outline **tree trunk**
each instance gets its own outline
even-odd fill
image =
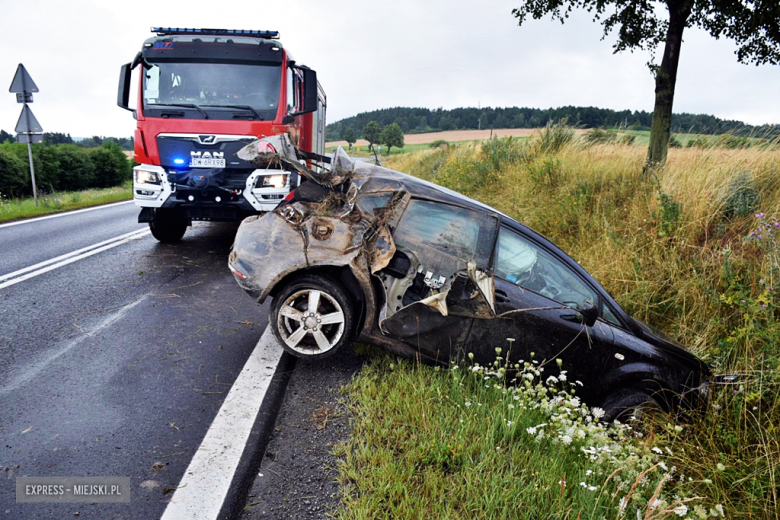
[[[655,92],[655,101],[649,147],[644,172],[647,175],[664,166],[667,156],[668,147],[671,131],[671,122],[673,107],[673,101],[683,32],[690,14],[691,8],[685,0],[680,2],[668,2],[670,17],[662,61],[660,67],[656,69],[655,79],[656,83]]]

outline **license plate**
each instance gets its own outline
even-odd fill
[[[189,166],[196,168],[223,168],[227,165],[225,159],[213,159],[193,158],[190,162]]]

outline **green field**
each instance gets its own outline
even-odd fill
[[[671,148],[668,164],[658,179],[643,178],[644,146],[586,145],[559,126],[522,142],[505,139],[395,155],[384,164],[453,189],[491,205],[552,239],[594,275],[628,312],[675,337],[720,372],[746,372],[754,376],[739,386],[713,388],[709,405],[702,413],[651,417],[637,433],[597,428],[587,409],[569,397],[554,400],[570,387],[564,383],[542,384],[548,374],[533,375],[530,385],[505,386],[501,377],[472,370],[467,359],[456,369],[436,369],[379,352],[345,390],[354,416],[351,440],[336,450],[343,457],[340,472],[343,489],[341,518],[779,518],[780,514],[780,302],[774,287],[780,278],[780,155],[778,149]],[[586,418],[574,424],[560,418]],[[489,371],[500,374],[500,364]]]
[[[0,199],[0,223],[22,218],[27,218],[99,205],[119,201],[132,199],[132,182],[128,180],[121,186],[111,188],[93,189],[71,192],[57,192],[39,195],[37,207],[32,197],[21,199]]]

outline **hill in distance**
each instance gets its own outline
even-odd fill
[[[363,128],[369,121],[377,121],[382,127],[397,122],[405,134],[424,133],[441,131],[501,128],[538,128],[552,121],[556,122],[566,118],[571,125],[583,128],[614,128],[638,130],[650,130],[653,112],[624,110],[618,111],[593,107],[566,106],[557,108],[544,109],[521,107],[468,107],[449,110],[405,107],[395,107],[366,112],[329,124],[326,131],[328,141],[335,141],[343,139],[345,129],[352,128],[359,137]],[[672,128],[674,132],[709,134],[731,133],[739,135],[773,138],[780,136],[780,124],[753,126],[740,121],[721,119],[711,115],[680,113],[672,116]]]

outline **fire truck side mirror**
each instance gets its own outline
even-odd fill
[[[307,113],[316,111],[318,107],[318,84],[316,71],[309,69],[303,69],[304,75],[304,104],[303,111]]]
[[[127,110],[134,111],[129,106],[130,91],[131,85],[131,78],[132,64],[129,63],[121,66],[120,71],[117,101],[117,105],[122,108]]]
[[[317,75],[315,71],[306,67],[295,67],[303,72],[303,105],[301,110],[290,115],[296,116],[314,112],[318,109],[318,88]]]

